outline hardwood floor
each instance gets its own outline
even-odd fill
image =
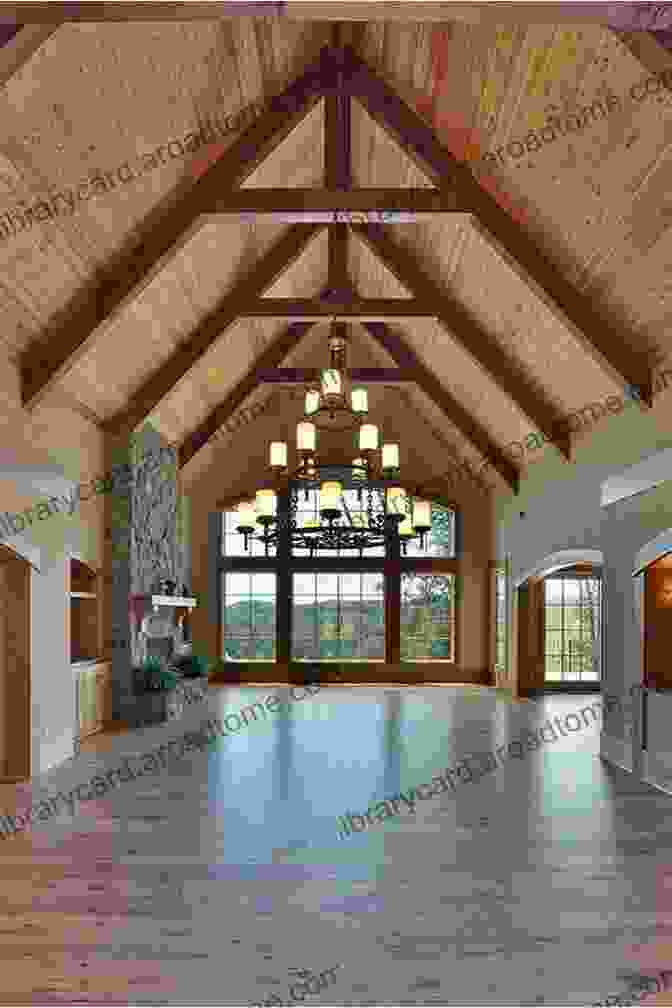
[[[2,962],[0,1003],[249,1004],[275,994],[286,1004],[298,969],[318,974],[336,967],[333,984],[305,1001],[332,1005],[397,1004],[584,1005],[627,990],[631,976],[671,967],[672,945],[665,928],[672,882],[672,799],[596,758],[599,726],[591,726],[511,761],[478,781],[417,804],[415,811],[340,841],[337,817],[420,783],[469,753],[493,749],[554,717],[582,709],[590,698],[548,698],[515,705],[486,688],[327,688],[260,721],[143,779],[121,784],[109,794],[0,842]],[[139,767],[138,755],[216,715],[220,718],[283,688],[216,688],[179,721],[133,733],[109,733],[89,740],[80,755],[29,785],[0,785],[1,811],[9,812],[73,787],[128,756]],[[671,1004],[669,993],[646,1002]]]

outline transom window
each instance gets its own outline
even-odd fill
[[[443,504],[432,503],[432,529],[426,536],[423,550],[418,542],[408,543],[408,554],[402,557],[394,540],[364,552],[322,550],[312,557],[298,547],[293,553],[287,535],[267,557],[262,545],[254,543],[246,552],[243,536],[237,533],[237,511],[222,512],[220,569],[222,657],[228,661],[247,662],[455,662],[458,658],[456,641],[458,565],[456,554],[456,513]],[[319,494],[311,488],[306,500],[301,492],[298,521],[319,519]],[[356,491],[345,491],[347,505],[353,513],[359,508]],[[288,495],[278,494],[278,514],[287,514]]]

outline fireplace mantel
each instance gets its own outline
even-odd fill
[[[131,639],[131,653],[134,664],[140,664],[147,656],[147,642],[149,637],[168,639],[172,639],[172,653],[176,652],[184,642],[182,628],[178,619],[179,611],[189,611],[197,607],[197,599],[193,597],[151,594],[144,595],[130,595],[129,600]]]

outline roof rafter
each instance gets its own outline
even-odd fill
[[[50,325],[44,338],[25,353],[21,366],[23,405],[33,408],[60,379],[68,374],[93,343],[97,328],[139,293],[202,225],[197,218],[212,206],[218,194],[243,183],[269,155],[308,114],[331,85],[329,61],[323,58],[320,63],[308,69],[280,94],[270,100],[268,108],[194,184],[183,184],[144,219],[139,240],[132,249],[122,254],[116,262],[99,271],[94,289],[74,299]]]
[[[560,431],[561,416],[540,394],[495,340],[452,295],[440,290],[421,268],[411,253],[395,243],[380,225],[357,226],[352,229],[399,281],[404,284],[417,301],[428,309],[425,314],[433,314],[481,367],[507,394],[524,414],[569,458],[570,448],[570,433]]]
[[[394,332],[383,322],[366,322],[363,327],[380,344],[396,363],[398,367],[411,372],[417,385],[436,405],[446,417],[492,464],[516,495],[519,487],[519,471],[513,463],[504,453],[480,424],[452,395],[414,352],[401,336]]]
[[[388,317],[404,317],[409,318],[434,316],[438,307],[422,298],[362,298],[353,294],[352,298],[344,299],[340,296],[322,299],[310,298],[281,298],[259,297],[255,299],[247,299],[241,306],[240,317],[257,317],[300,318],[317,321],[324,319],[335,321],[357,320],[363,318],[376,319]]]
[[[0,51],[0,86],[6,84],[10,79],[23,65],[29,61],[37,50],[59,27],[61,23],[61,18],[53,24],[26,24],[17,32],[15,36],[3,45]]]
[[[416,380],[412,371],[397,368],[362,367],[358,368],[346,368],[344,374],[352,382],[359,382],[373,384],[405,384]],[[256,377],[259,384],[284,384],[289,385],[317,383],[320,379],[321,368],[281,368],[269,369],[257,368]]]
[[[560,315],[577,339],[607,373],[623,387],[639,388],[642,401],[651,406],[653,391],[653,377],[650,364],[645,355],[636,348],[635,334],[624,330],[623,324],[609,318],[568,282],[558,267],[478,182],[469,169],[442,146],[435,134],[412,108],[381,78],[348,47],[347,52],[349,69],[347,87],[375,120],[442,188],[446,186],[457,195],[458,201],[477,217],[488,240],[510,263],[515,261],[522,277],[537,294]],[[617,341],[612,340],[614,329],[624,335]]]
[[[238,284],[205,319],[191,335],[132,396],[127,407],[104,425],[107,431],[117,433],[130,433],[170,391],[188,371],[241,315],[243,306],[270,286],[300,255],[309,243],[322,228],[318,225],[293,225],[282,236],[250,271],[242,283]]]
[[[431,188],[400,189],[380,188],[362,188],[343,190],[330,186],[326,189],[282,188],[253,188],[229,192],[218,195],[211,208],[212,212],[229,214],[248,213],[258,214],[277,213],[332,213],[402,212],[410,214],[468,212],[467,208],[460,206],[454,193]]]
[[[226,422],[261,382],[259,374],[259,369],[271,369],[278,365],[311,329],[315,323],[295,322],[286,327],[271,343],[237,383],[222,402],[218,404],[193,432],[186,437],[179,447],[179,466],[184,466]]]

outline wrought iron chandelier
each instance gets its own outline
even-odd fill
[[[305,395],[304,420],[297,425],[297,465],[292,471],[288,467],[288,447],[286,442],[271,442],[269,462],[273,487],[258,489],[254,499],[238,504],[238,531],[243,535],[247,552],[252,541],[264,543],[266,555],[288,527],[292,548],[307,549],[312,557],[317,550],[359,550],[361,555],[370,548],[384,546],[390,537],[399,541],[401,551],[405,553],[408,541],[419,538],[421,547],[431,526],[431,503],[423,500],[412,499],[400,485],[399,446],[393,443],[383,444],[379,453],[379,431],[377,425],[362,422],[368,416],[368,395],[365,387],[350,388],[345,371],[346,342],[338,327],[333,326],[329,339],[331,366],[321,372],[319,385],[309,387]],[[327,431],[357,430],[358,456],[350,463],[320,463],[316,449],[317,428]],[[301,492],[308,500],[310,490],[319,490],[319,518],[299,522],[299,501]],[[289,490],[289,508],[286,514],[277,513],[277,489]],[[344,493],[344,484],[354,490],[357,507],[348,506]]]

